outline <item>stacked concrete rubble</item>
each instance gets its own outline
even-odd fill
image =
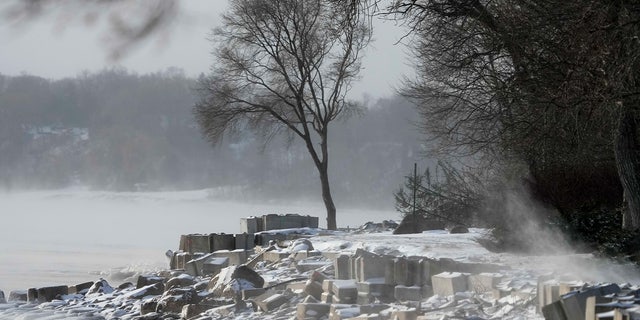
[[[263,251],[250,256],[243,251],[232,251],[226,250],[204,253],[186,263],[184,269],[176,269],[139,277],[135,284],[129,283],[113,289],[104,281],[79,285],[74,288],[102,302],[108,299],[122,299],[133,302],[109,304],[116,308],[120,304],[130,312],[139,313],[141,317],[149,317],[179,315],[184,319],[205,319],[237,313],[255,312],[268,313],[278,319],[295,314],[297,319],[314,319],[325,318],[332,320],[356,318],[361,319],[429,319],[419,304],[433,295],[457,295],[464,291],[483,292],[489,294],[497,290],[502,293],[511,289],[498,286],[504,284],[500,274],[492,273],[500,269],[493,265],[461,263],[446,259],[435,260],[424,257],[400,257],[381,255],[359,249],[351,255],[315,251],[311,248],[295,252],[284,250]],[[29,294],[38,294],[44,299],[52,299],[54,293],[48,293],[42,288],[25,293],[27,301]],[[70,287],[52,288],[61,292],[55,293],[55,299],[64,299],[65,290],[72,291]],[[262,276],[270,273],[279,274],[267,282]],[[304,248],[304,238],[291,247]],[[105,298],[94,296],[104,294]],[[221,259],[224,263],[216,265]],[[114,314],[122,311],[114,310]]]
[[[241,218],[241,232],[251,234],[255,234],[263,231],[300,228],[318,228],[319,224],[319,218],[311,216],[303,216],[296,214],[287,214],[283,215],[273,214],[269,214],[258,217]]]
[[[250,302],[256,311],[271,312],[281,309],[282,305],[293,302],[297,304],[297,319],[311,319],[328,316],[330,320],[351,318],[350,317],[385,319],[417,319],[421,312],[419,308],[399,308],[398,306],[422,301],[434,295],[449,296],[468,291],[492,294],[498,298],[514,293],[512,289],[500,288],[502,275],[498,274],[500,267],[488,264],[459,263],[449,259],[431,259],[424,257],[400,257],[376,254],[359,249],[352,255],[305,250],[294,252],[283,250],[264,251],[247,261],[249,253],[236,261],[255,267],[261,261],[260,267],[278,270],[293,265],[299,274],[310,276],[282,285],[275,283],[266,283],[264,288],[246,288],[236,295],[244,301]],[[219,268],[200,273],[206,260],[213,265],[217,252],[206,254],[192,254],[192,259],[185,264],[186,273],[202,276],[212,276],[217,277],[216,273],[226,269],[228,260],[220,260]],[[333,269],[333,277],[318,271]],[[223,251],[235,255],[241,255],[241,251]],[[296,297],[308,297],[302,302],[296,303]],[[193,306],[192,309],[199,310],[203,308]],[[206,243],[206,239],[199,242]]]
[[[640,288],[628,285],[608,284],[587,284],[576,281],[560,281],[548,278],[542,278],[539,284],[538,297],[538,305],[546,320],[570,320],[585,319],[589,320],[602,319],[621,320],[640,319]]]

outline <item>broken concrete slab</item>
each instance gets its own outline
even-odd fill
[[[232,251],[226,250],[220,250],[213,252],[213,257],[225,257],[229,259],[229,265],[241,265],[246,263],[250,255],[254,254],[254,251],[252,250],[237,249]]]
[[[252,299],[252,300],[256,307],[260,310],[264,312],[268,312],[281,306],[289,301],[289,298],[283,294],[272,291],[268,291]]]
[[[251,289],[247,289],[241,290],[241,296],[243,300],[246,300],[251,298],[256,297],[265,293],[266,291],[266,289],[262,288],[249,288]]]
[[[229,267],[229,258],[225,257],[209,257],[203,262],[201,271],[198,273],[205,276],[210,275],[215,275],[219,273],[223,268]]]
[[[298,320],[319,319],[328,315],[330,310],[331,305],[327,303],[298,303],[296,311],[296,319]]]

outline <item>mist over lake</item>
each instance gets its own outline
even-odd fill
[[[180,234],[199,233],[240,233],[240,218],[254,215],[295,213],[320,217],[320,227],[326,226],[323,203],[282,202],[262,203],[246,203],[211,199],[209,190],[174,192],[107,192],[74,190],[0,193],[0,206],[2,210],[2,222],[0,226],[0,242],[3,248],[0,253],[0,289],[6,292],[50,285],[71,284],[111,277],[116,282],[125,280],[127,275],[142,271],[168,268],[168,261],[164,254],[166,250],[177,250]],[[381,221],[385,219],[400,219],[400,214],[392,210],[339,209],[338,226],[356,227],[367,221]]]

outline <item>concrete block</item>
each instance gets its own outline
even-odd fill
[[[283,229],[283,224],[284,216],[275,214],[269,214],[267,215],[263,215],[262,218],[264,229],[264,231]]]
[[[315,299],[320,300],[321,300],[321,296],[323,292],[322,284],[318,282],[312,280],[308,280],[305,284],[304,288],[304,292],[309,295],[314,297]]]
[[[240,249],[245,250],[252,250],[255,246],[255,237],[254,233],[242,233],[240,234],[236,234],[235,237],[235,248],[236,250]]]
[[[417,320],[418,314],[417,310],[413,308],[406,310],[398,310],[392,311],[390,318],[390,320]]]
[[[213,252],[213,257],[226,257],[229,261],[229,265],[234,265],[238,266],[246,263],[250,255],[253,254],[253,250],[246,250],[241,249],[232,251],[226,250],[221,250]]]
[[[27,302],[28,300],[28,291],[26,290],[13,290],[9,292],[8,302]]]
[[[316,281],[322,283],[326,280],[327,280],[327,276],[321,272],[317,271],[315,271],[311,273],[309,278],[314,281]],[[324,284],[323,286],[323,291],[324,289]]]
[[[208,305],[204,304],[189,304],[184,306],[180,315],[182,320],[183,319],[191,319],[212,308],[213,306]]]
[[[598,286],[598,290],[599,290],[601,295],[605,295],[614,294],[620,293],[622,290],[618,284],[612,283],[613,284],[609,284]]]
[[[536,311],[539,313],[543,312],[542,311],[542,307],[546,305],[545,296],[544,283],[553,279],[553,275],[549,274],[546,275],[543,275],[538,277],[537,284],[537,300]]]
[[[347,320],[381,320],[386,319],[377,314],[361,314],[354,317],[349,317],[343,319]]]
[[[172,269],[185,269],[186,265],[187,262],[193,259],[193,255],[191,253],[187,252],[175,252],[174,255],[175,263],[172,267]]]
[[[332,292],[333,288],[333,285],[334,279],[324,279],[322,283],[322,288],[324,292]]]
[[[64,285],[60,286],[56,286],[39,288],[37,290],[37,301],[41,303],[45,302],[49,302],[60,297],[60,296],[68,294],[68,286]]]
[[[297,270],[301,273],[319,269],[327,266],[330,262],[322,260],[319,260],[311,258],[312,259],[308,259],[297,261],[295,265]]]
[[[432,276],[432,283],[434,294],[441,296],[449,296],[453,295],[457,292],[462,292],[467,291],[467,276],[463,274],[456,272],[444,272],[439,274]]]
[[[567,320],[567,319],[565,315],[564,310],[560,301],[556,301],[554,302],[546,305],[541,308],[542,313],[545,319],[546,320]]]
[[[583,285],[583,283],[575,282],[562,282],[558,284],[559,288],[559,295],[561,296],[571,292],[580,290]]]
[[[497,287],[497,285],[501,282],[503,278],[503,274],[487,273],[482,273],[478,274],[473,274],[468,276],[468,290],[469,290],[475,293],[479,293],[490,292]]]
[[[232,251],[236,249],[236,243],[235,236],[231,234],[224,234],[226,233],[216,234],[214,233],[209,235],[210,248],[209,252],[213,252],[221,250],[227,250]]]
[[[307,284],[307,281],[311,281],[312,280],[303,281],[305,280],[301,281],[290,282],[286,284],[284,290],[289,290],[295,293],[299,294],[304,292]],[[314,299],[319,301],[319,297],[318,299]]]
[[[331,305],[329,315],[329,320],[338,320],[351,318],[360,315],[360,307],[355,305],[347,304],[335,303]]]
[[[600,291],[596,288],[592,289],[589,289],[585,291],[574,291],[564,295],[560,301],[564,311],[567,320],[581,320],[585,318],[586,310],[586,306],[587,298],[591,296],[600,296]]]
[[[396,300],[401,301],[420,301],[424,298],[422,294],[423,290],[422,287],[416,286],[412,286],[406,287],[408,286],[396,285],[394,292],[394,296]]]
[[[335,275],[335,279],[345,280],[351,278],[350,266],[349,262],[350,258],[348,255],[340,255],[335,259],[334,264]]]
[[[268,291],[263,294],[254,298],[253,300],[257,307],[264,312],[268,312],[281,306],[289,301],[287,297],[282,294],[274,292]]]
[[[90,281],[88,282],[86,282],[79,284],[74,285],[69,287],[69,294],[82,294],[86,292],[94,283],[95,282]]]
[[[335,280],[332,287],[332,291],[336,299],[337,299],[342,303],[355,303],[357,299],[358,292],[356,282],[355,280]]]
[[[267,233],[261,233],[256,235],[256,245],[258,245],[264,247],[268,246],[271,241],[277,242],[278,241],[282,241],[286,240],[286,235],[284,234],[277,233],[273,234]]]
[[[323,292],[321,295],[321,302],[325,303],[329,303],[330,304],[334,302],[333,299],[333,294],[329,292]]]
[[[385,267],[385,271],[384,282],[387,284],[395,286],[396,285],[395,278],[395,259],[391,258],[392,259],[387,259],[384,263]]]
[[[306,216],[306,227],[312,228],[316,228],[316,230],[319,226],[319,218],[314,216]]]
[[[370,254],[368,255],[364,255],[356,258],[356,275],[355,279],[361,282],[368,281],[372,279],[385,278],[386,270],[386,260],[391,259],[386,257]]]
[[[211,254],[206,254],[196,253],[191,256],[193,258],[192,259],[186,262],[184,266],[184,269],[186,273],[192,276],[196,276],[201,275],[201,272],[203,264],[205,259],[211,256]]]
[[[38,303],[38,292],[37,288],[29,288],[27,291],[27,302],[34,303]]]
[[[241,218],[240,223],[240,229],[242,233],[250,234],[254,234],[261,231],[265,231],[263,229],[259,228],[258,223],[258,219],[262,220],[261,219],[256,217],[249,217],[245,218]]]
[[[252,289],[247,289],[241,290],[241,296],[243,300],[245,300],[262,295],[263,294],[266,292],[266,289],[262,288],[250,288]]]
[[[375,297],[369,294],[358,292],[357,301],[356,299],[356,304],[361,305],[366,305],[370,304],[375,303],[376,299]]]
[[[401,285],[405,286],[410,285],[410,282],[408,272],[407,259],[404,257],[399,257],[394,259],[395,266],[394,269],[394,284]]]
[[[390,302],[395,300],[395,285],[383,283],[367,282],[357,282],[358,294],[365,294],[371,298],[376,299],[381,302]]]
[[[202,275],[215,275],[219,273],[223,268],[229,267],[229,258],[225,257],[208,257],[204,262],[203,260],[202,268],[199,273]]]
[[[308,258],[315,257],[321,257],[322,255],[323,254],[319,251],[300,251],[296,252],[291,254],[291,255],[295,261],[303,260]],[[331,259],[326,259],[329,260],[333,260]]]
[[[181,235],[181,245],[180,250],[183,250],[185,252],[194,253],[198,252],[203,253],[207,253],[211,252],[210,248],[209,237],[208,235],[196,234],[190,234],[184,236],[184,240]]]
[[[288,258],[290,254],[285,252],[273,251],[266,251],[268,252],[264,252],[263,259],[263,261],[275,262],[279,262],[283,259]]]
[[[297,306],[296,315],[296,319],[299,320],[315,319],[319,319],[323,317],[328,316],[330,309],[330,304],[326,303],[299,303]]]
[[[557,283],[553,282],[554,283],[545,283],[544,286],[544,292],[543,290],[544,298],[544,305],[547,305],[559,300],[560,298],[559,290],[559,286]]]
[[[162,277],[161,277],[154,275],[141,275],[137,277],[136,288],[138,289],[147,286],[151,284],[160,283],[166,280]],[[87,289],[91,287],[92,283]]]
[[[378,314],[385,310],[387,310],[392,307],[391,306],[387,304],[371,304],[367,305],[363,305],[359,306],[361,314],[372,314],[376,313]]]
[[[596,314],[605,311],[600,308],[595,307],[600,304],[605,304],[613,301],[612,299],[601,296],[591,296],[587,298],[585,308],[585,320],[596,320]]]
[[[420,286],[423,284],[422,275],[422,270],[421,260],[413,258],[409,258],[407,261],[407,273],[409,285],[414,286]]]
[[[492,297],[497,300],[511,295],[512,293],[512,289],[510,288],[496,288],[491,291],[492,293]]]

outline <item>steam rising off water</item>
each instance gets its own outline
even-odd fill
[[[150,193],[123,193],[80,191],[55,191],[0,194],[0,207],[2,211],[2,222],[0,226],[0,289],[7,293],[12,290],[51,285],[68,285],[110,277],[114,282],[130,280],[126,277],[137,271],[152,270],[169,267],[164,252],[169,249],[177,249],[180,234],[192,233],[239,233],[240,217],[273,213],[295,213],[319,216],[321,227],[326,226],[324,206],[320,203],[288,203],[250,204],[212,200],[207,189],[199,191]],[[381,221],[385,219],[399,219],[399,214],[393,210],[381,211],[354,209],[338,210],[338,225],[356,227],[367,221]]]

